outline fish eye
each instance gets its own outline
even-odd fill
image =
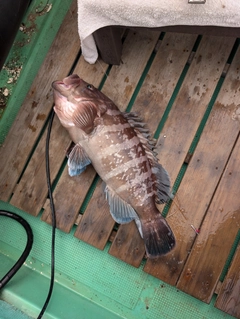
[[[92,85],[88,84],[87,87],[87,88],[91,90],[92,89]]]

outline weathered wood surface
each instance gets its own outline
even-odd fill
[[[230,249],[238,231],[240,222],[239,187],[240,173],[239,169],[240,149],[239,127],[240,93],[240,50],[238,50],[230,67],[221,89],[172,205],[167,218],[177,238],[177,246],[170,254],[153,261],[148,260],[143,270],[206,302],[210,301],[227,258]],[[192,35],[168,33],[159,41],[159,32],[129,32],[124,43],[122,64],[112,67],[103,87],[102,91],[114,101],[122,111],[126,110],[154,48],[156,54],[131,110],[137,112],[148,125],[152,133],[156,132],[165,110],[172,98],[177,83],[186,63],[190,63],[182,85],[168,115],[157,144],[159,161],[168,171],[173,184],[186,157],[190,146],[225,66],[235,39],[204,36],[195,54],[191,51],[198,36]],[[51,216],[47,192],[45,172],[45,131],[31,156],[31,153],[49,115],[53,102],[51,91],[51,82],[66,77],[80,48],[76,22],[76,1],[67,16],[27,96],[14,124],[1,149],[1,154],[9,158],[8,165],[0,161],[0,199],[6,201],[11,198],[10,203],[34,215],[44,208],[41,220],[51,224]],[[140,237],[134,222],[119,226],[117,231],[113,231],[115,223],[111,216],[103,191],[102,183],[99,179],[91,198],[84,209],[83,215],[79,215],[80,208],[85,201],[97,174],[91,165],[79,176],[69,178],[66,165],[60,177],[59,171],[65,159],[65,153],[71,141],[66,131],[55,116],[50,144],[50,165],[52,181],[58,180],[53,193],[57,217],[57,227],[68,233],[77,220],[77,226],[74,236],[100,249],[104,249],[108,240],[113,241],[108,253],[136,267],[142,262],[145,252],[143,241]],[[239,318],[239,247],[221,288],[215,306]],[[100,61],[93,65],[88,65],[81,56],[73,72],[98,88],[109,66]],[[197,235],[194,231],[193,226],[201,232]],[[24,166],[29,162],[24,172]]]
[[[44,203],[48,194],[46,175],[45,152],[46,131],[45,131],[23,175],[19,183],[15,189],[12,197],[10,203],[15,206],[35,216],[37,216],[43,206]],[[50,166],[51,178],[53,182],[64,160],[64,156],[62,155],[68,147],[70,143],[67,132],[63,130],[57,118],[55,117],[53,122],[49,150]],[[56,137],[61,136],[61,140]]]
[[[147,32],[137,32],[129,31],[129,32],[123,46],[122,64],[118,66],[113,66],[109,75],[102,90],[104,94],[111,98],[121,111],[125,111],[126,108],[138,83],[138,82],[154,48],[157,43],[160,33],[155,31]],[[139,55],[139,47],[141,49]]]
[[[60,181],[57,185],[53,193],[54,203],[56,218],[56,224],[57,228],[65,232],[69,232],[74,224],[79,214],[80,207],[84,200],[93,179],[96,173],[93,167],[90,164],[86,169],[81,175],[72,177],[69,176],[67,168],[65,168]],[[44,211],[40,219],[50,224],[52,223],[52,218],[50,205],[50,201],[47,199],[44,207]],[[70,189],[73,192],[69,192]]]
[[[77,31],[77,3],[74,2],[63,23],[37,75],[14,123],[4,143],[1,147],[1,156],[8,159],[7,166],[5,161],[0,161],[0,199],[6,202],[10,198],[17,182],[27,162],[33,147],[46,120],[51,109],[53,103],[51,91],[51,84],[54,79],[61,77],[68,73],[80,47],[79,38]],[[26,201],[30,200],[27,194]]]
[[[228,256],[230,250],[233,244],[240,227],[240,211],[239,190],[240,170],[239,166],[240,156],[240,138],[237,143],[230,158],[218,188],[201,227],[201,230],[195,241],[193,248],[182,273],[179,282],[177,286],[182,290],[208,303],[210,302],[212,296]]]
[[[69,232],[73,224],[74,224],[79,213],[80,208],[88,190],[95,176],[95,170],[90,166],[84,173],[79,176],[73,177],[69,177],[67,166],[66,166],[63,173],[60,178],[54,191],[53,196],[55,204],[56,214],[56,222],[58,228],[64,231]],[[107,69],[107,65],[101,61],[94,65],[91,65],[86,62],[82,56],[81,57],[74,71],[86,81],[97,87],[99,86],[104,75]],[[48,199],[44,207],[45,209],[41,219],[51,224],[51,213]],[[61,150],[60,158],[65,158],[66,150]],[[62,137],[59,135],[54,138],[61,142]],[[70,138],[67,133],[68,144],[70,142]],[[67,134],[66,130],[62,127],[61,129]],[[59,126],[61,126],[58,119],[57,119]]]
[[[178,260],[185,260],[196,236],[193,231],[188,226],[192,224],[195,228],[200,228],[204,235],[204,230],[201,224],[205,214],[211,215],[211,206],[207,212],[211,198],[214,193],[235,142],[239,134],[239,130],[240,126],[238,121],[234,120],[234,114],[238,108],[240,96],[239,86],[240,87],[239,71],[240,69],[240,50],[238,50],[228,72],[225,80],[200,140],[199,144],[189,165],[188,169],[178,193],[178,198],[181,206],[185,211],[181,213],[179,211],[171,218],[180,220],[178,231],[182,234],[179,238],[179,257],[176,261],[177,276],[181,272],[184,262],[177,267]],[[212,252],[207,250],[212,246],[206,246],[200,254],[199,251],[198,242],[202,235],[198,235],[191,254],[184,268],[177,286],[181,289],[202,299],[210,300],[220,275],[219,271],[219,267],[223,266],[220,262],[217,257],[210,258]],[[215,276],[212,277],[211,282],[208,286],[208,293],[202,295],[198,290],[201,289],[196,275],[192,276],[189,273],[189,262],[195,262],[201,274],[201,280],[203,280],[204,276],[208,276],[206,259],[210,260],[212,269],[214,269]],[[227,187],[225,191],[229,199],[225,202],[226,207],[225,211],[220,213],[224,216],[227,212],[227,206],[231,200],[233,206],[240,205],[238,200]],[[225,256],[221,250],[222,242],[226,242],[224,238],[219,237],[219,242],[215,241],[220,253],[216,255]],[[235,237],[234,232],[227,233],[230,243],[234,241]],[[234,176],[238,174],[238,170],[232,171]],[[216,213],[216,224],[219,220],[219,216]],[[209,224],[209,229],[214,229],[214,225]],[[238,188],[236,176],[235,188]],[[197,253],[194,253],[195,249],[195,245],[197,245]],[[215,201],[216,194],[212,201],[216,202]],[[190,230],[187,242],[186,239]],[[225,253],[229,253],[226,248]],[[206,225],[205,220],[203,225]]]
[[[181,207],[185,210],[182,213],[178,212],[171,218],[180,220],[178,231],[182,234],[179,238],[179,259],[176,259],[177,276],[181,272],[184,262],[177,267],[179,260],[189,258],[184,268],[177,285],[180,289],[185,291],[209,302],[211,298],[220,275],[221,269],[225,263],[224,258],[229,251],[231,243],[235,240],[234,221],[232,228],[229,224],[231,231],[218,234],[219,237],[214,237],[214,244],[217,249],[213,255],[212,246],[206,244],[200,251],[199,240],[203,235],[205,241],[208,233],[203,227],[206,223],[205,219],[201,227],[202,220],[207,212],[206,221],[213,213],[212,205],[214,205],[218,191],[214,198],[212,203],[210,202],[226,165],[237,138],[238,138],[240,125],[238,121],[234,120],[234,115],[239,106],[240,93],[239,89],[240,85],[240,49],[238,49],[225,80],[205,128],[198,146],[191,161],[181,186],[178,192],[178,197]],[[239,169],[232,167],[232,174],[235,178],[235,192],[233,184],[229,190],[225,184],[225,209],[219,212],[219,216],[215,211],[215,221],[208,221],[208,231],[212,234],[215,227],[214,223],[220,223],[223,218],[230,218],[228,212],[233,211],[240,209],[240,202],[236,195],[239,181]],[[199,279],[195,272],[201,274],[201,282],[206,277],[211,276],[211,281],[208,285],[207,292],[201,293],[202,288],[199,284]],[[193,243],[196,236],[189,226],[191,224],[200,229],[202,234],[198,235],[194,244],[193,249],[189,257],[188,253]],[[214,272],[214,276],[209,273],[210,265]],[[192,268],[193,262],[197,266],[197,270]],[[223,237],[227,234],[228,240]],[[234,160],[231,156],[230,163]],[[233,204],[234,210],[230,209]],[[190,229],[191,233],[187,238]],[[215,256],[213,260],[210,256]],[[218,256],[223,259],[219,260]],[[209,263],[205,261],[209,259]]]
[[[147,123],[150,131],[154,134],[172,94],[178,80],[188,59],[197,37],[193,35],[167,34],[160,45],[152,65],[147,75],[132,109],[135,112],[139,113],[143,120],[143,121]],[[130,263],[136,267],[139,266],[144,255],[145,251],[143,242],[139,235],[134,222],[120,226],[116,236],[110,248],[109,253],[129,263],[129,251],[135,252],[133,261]]]
[[[102,90],[104,94],[111,98],[118,107],[123,111],[126,109],[149,58],[159,38],[159,33],[154,31],[149,33],[135,32],[129,32],[127,37],[124,43],[122,59],[123,63],[119,66],[113,66]],[[106,201],[104,197],[102,188],[99,183],[96,189],[92,199],[82,217],[75,233],[75,236],[82,240],[86,241],[90,244],[102,249],[103,249],[109,238],[110,232],[106,230],[106,225],[109,225],[111,231],[115,223],[110,215],[108,203]],[[133,255],[129,254],[128,256],[130,264],[135,262]],[[138,54],[139,47],[140,43],[142,48],[141,55]],[[86,225],[91,225],[91,227],[87,227]]]
[[[234,43],[234,39],[228,39],[213,37],[203,37],[176,99],[161,133],[158,144],[158,146],[161,162],[168,171],[171,178],[175,180],[185,159],[195,134],[208,105],[228,58]],[[202,179],[203,173],[202,168],[195,179],[196,169],[201,163],[204,153],[209,146],[206,144],[194,162],[192,158],[188,169],[189,174],[185,178],[187,182],[182,181],[180,188],[174,201],[177,205],[173,204],[168,214],[167,219],[176,236],[177,244],[175,248],[170,254],[155,260],[148,260],[143,270],[175,286],[192,244],[195,238],[195,234],[190,224],[199,224],[203,218],[204,212],[195,212],[199,205],[199,201],[202,197],[201,191],[193,194],[190,183],[197,182],[200,191],[202,186],[200,182],[207,183],[203,188],[204,194],[208,193],[208,185],[210,182],[210,196],[205,199],[204,210],[213,193],[212,182]],[[221,163],[214,165],[214,160],[211,167],[215,175],[219,172],[214,168]],[[212,143],[216,139],[211,135]],[[192,188],[196,191],[196,185]],[[189,170],[192,165],[191,173]],[[210,170],[208,175],[211,177]],[[208,135],[206,141],[208,144]],[[184,194],[183,199],[181,194]]]
[[[115,222],[110,215],[109,206],[104,195],[102,181],[99,179],[97,186],[94,192],[90,202],[87,207],[84,213],[81,217],[79,224],[75,232],[74,236],[88,243],[97,248],[102,250],[105,246],[107,241],[108,241],[115,223]]]
[[[239,244],[234,256],[232,263],[224,280],[217,298],[215,305],[217,308],[239,319],[240,317],[240,244]]]

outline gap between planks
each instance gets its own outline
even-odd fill
[[[77,33],[77,3],[75,0],[62,24],[52,45],[33,83],[9,132],[1,148],[1,152],[4,157],[8,159],[8,165],[3,161],[0,162],[0,170],[1,174],[0,185],[0,199],[4,201],[8,201],[12,194],[18,180],[21,175],[44,124],[47,119],[53,103],[51,89],[51,85],[52,81],[65,75],[69,70],[79,50],[80,45],[79,41],[79,37]],[[63,61],[61,69],[59,67],[59,61]],[[31,198],[28,196],[27,201],[31,202]],[[30,206],[30,213],[33,211]]]
[[[215,307],[239,319],[240,319],[240,244],[239,244],[235,253],[233,260],[226,276],[221,286],[215,305]]]
[[[212,279],[210,284],[208,283],[208,297],[196,292],[202,290],[202,285],[195,279],[201,276],[201,283],[208,276],[207,267],[199,258],[199,249],[197,249],[197,243],[204,229],[201,227],[200,235],[196,235],[190,225],[194,225],[198,229],[202,222],[213,195],[224,170],[239,132],[239,123],[233,120],[232,116],[237,107],[239,98],[239,92],[233,86],[233,82],[239,87],[235,80],[239,81],[239,68],[238,64],[239,58],[239,52],[238,52],[230,68],[201,137],[182,181],[175,200],[170,208],[168,220],[177,234],[178,242],[177,246],[173,252],[152,265],[149,260],[144,268],[148,272],[158,272],[159,278],[173,285],[177,284],[178,288],[200,299],[205,299],[209,301],[216,286],[218,278]],[[189,259],[191,259],[191,267],[185,263],[189,255],[190,250],[196,238],[196,254],[191,253]],[[201,256],[206,264],[210,252],[202,251]],[[234,240],[234,232],[232,236],[230,242]],[[219,250],[219,255],[222,254],[220,245]],[[229,251],[226,246],[225,254]],[[231,42],[228,47],[229,51],[231,47]],[[148,263],[150,267],[150,271],[148,271]],[[179,282],[177,283],[179,276],[181,276]],[[236,198],[233,204],[236,205]],[[194,270],[197,266],[199,270]],[[212,262],[212,266],[216,264]]]
[[[165,35],[162,42],[159,47],[157,53],[150,69],[140,90],[136,100],[131,110],[139,113],[148,126],[152,134],[156,130],[166,107],[184,67],[188,60],[191,51],[197,37],[196,35],[190,35],[172,34],[170,33]],[[134,266],[139,267],[145,252],[144,246],[141,238],[140,238],[134,222],[125,225],[121,225],[110,248],[109,253],[124,261],[130,263],[131,253],[132,251],[134,255]],[[161,154],[160,156],[160,162],[162,162]],[[136,249],[138,253],[136,256]]]

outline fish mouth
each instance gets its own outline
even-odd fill
[[[66,85],[71,85],[80,84],[81,80],[79,76],[77,74],[73,74],[63,79],[63,83]]]
[[[54,81],[52,84],[53,91],[53,95],[56,97],[61,98],[67,98],[67,97],[69,94],[69,92],[72,86],[68,85],[67,85],[62,81]]]
[[[58,86],[63,85],[64,87],[64,82],[60,81],[56,81],[52,82],[52,88],[56,90],[58,90]]]
[[[52,85],[53,89],[54,89],[61,92],[63,90],[67,90],[74,86],[76,86],[80,84],[81,83],[81,79],[80,78],[76,73],[65,78],[61,81],[56,81],[52,82]]]

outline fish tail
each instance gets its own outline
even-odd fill
[[[141,226],[142,224],[142,231],[143,237],[145,244],[147,256],[150,258],[154,258],[159,256],[164,255],[171,251],[175,245],[175,238],[173,233],[170,227],[166,221],[161,215],[162,214],[158,214],[154,219],[142,221]]]

